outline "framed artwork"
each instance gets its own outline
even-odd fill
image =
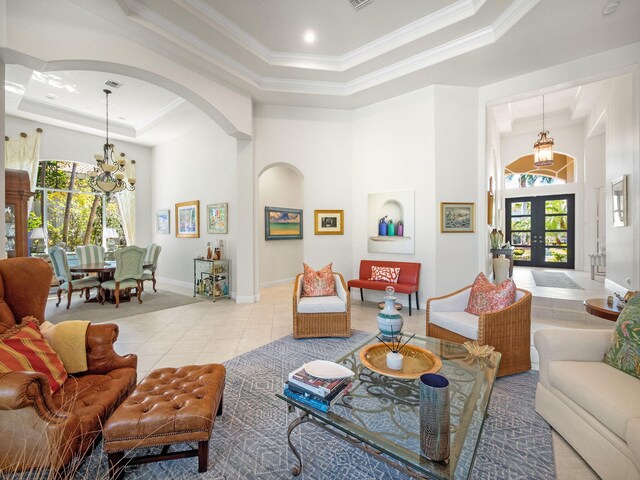
[[[314,217],[315,235],[344,235],[344,210],[314,210]]]
[[[164,234],[162,235],[170,234],[170,209],[164,209],[156,211],[156,234]]]
[[[228,234],[228,203],[219,203],[207,205],[207,232],[217,234]]]
[[[194,201],[177,203],[175,207],[176,237],[183,238],[199,238],[200,229],[199,218],[199,200]]]
[[[415,195],[414,190],[403,190],[390,192],[368,193],[367,240],[368,252],[383,253],[413,254],[415,250]]]
[[[624,175],[611,182],[612,202],[613,223],[613,227],[628,226],[627,199],[627,175]]]
[[[265,209],[265,240],[278,240],[299,239],[303,239],[303,210],[273,207],[266,206]]]
[[[441,232],[448,233],[471,233],[475,232],[475,203],[459,203],[441,202]]]

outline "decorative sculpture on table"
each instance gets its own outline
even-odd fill
[[[385,303],[384,308],[379,312],[377,317],[378,321],[378,326],[383,338],[386,340],[396,339],[394,338],[401,333],[403,325],[403,319],[400,313],[396,310],[395,305],[396,297],[393,295],[395,291],[394,287],[388,286],[385,290],[388,295],[384,297]]]

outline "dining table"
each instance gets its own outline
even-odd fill
[[[94,273],[97,274],[100,283],[113,279],[116,268],[116,261],[104,261],[106,262],[89,264],[68,266],[71,273],[77,273],[90,274]],[[143,268],[144,270],[152,268],[153,263],[144,263]],[[96,297],[91,298],[86,300],[85,303],[98,301]],[[110,298],[109,292],[107,292],[107,300],[114,302],[115,299]],[[127,301],[129,296],[125,297],[121,296],[121,301]]]

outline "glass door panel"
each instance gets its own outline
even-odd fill
[[[514,260],[516,265],[564,268],[574,268],[574,195],[557,195],[555,196],[534,197],[507,199],[506,203],[507,211],[507,237],[514,248]]]

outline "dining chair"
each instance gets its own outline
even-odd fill
[[[161,246],[154,243],[150,243],[146,248],[146,254],[144,262],[145,266],[151,264],[150,268],[144,270],[142,278],[143,282],[151,279],[154,292],[157,292],[156,287],[156,282],[155,273],[157,266],[158,258],[162,248]]]
[[[116,307],[119,308],[120,291],[125,289],[129,296],[132,288],[136,288],[136,292],[139,303],[142,303],[141,295],[143,282],[142,283],[143,268],[146,251],[143,247],[129,246],[115,251],[116,265],[113,279],[100,283],[100,300],[103,305],[106,299],[106,290],[114,291]]]
[[[104,247],[95,245],[85,245],[76,247],[76,251],[78,259],[80,266],[92,265],[93,264],[103,264],[105,260],[105,251]]]
[[[54,269],[54,273],[60,284],[57,291],[58,302],[55,306],[59,306],[61,299],[61,295],[63,291],[67,292],[68,301],[66,309],[69,309],[73,291],[80,291],[80,295],[85,294],[87,299],[89,299],[90,289],[94,287],[98,289],[100,285],[98,278],[94,276],[79,278],[73,278],[69,268],[66,252],[60,247],[55,246],[49,248],[49,256]]]

